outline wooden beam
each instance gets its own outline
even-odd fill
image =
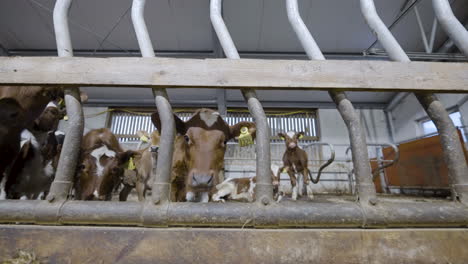
[[[415,62],[407,63],[376,61],[306,61],[242,59],[238,60],[220,59],[131,58],[83,58],[75,57],[69,58],[47,57],[0,57],[0,85],[64,85],[83,86],[166,87],[234,88],[277,89],[301,89],[368,91],[417,91],[463,93],[468,92],[468,63]]]

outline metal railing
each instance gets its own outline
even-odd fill
[[[83,117],[78,94],[78,88],[66,86],[65,97],[70,123],[58,170],[47,201],[0,201],[0,222],[13,222],[47,224],[91,224],[157,226],[221,226],[266,227],[393,227],[468,226],[468,171],[459,142],[452,123],[445,110],[434,95],[417,93],[418,98],[438,128],[449,169],[453,195],[459,200],[433,203],[389,201],[377,198],[371,172],[364,133],[352,103],[341,90],[320,87],[328,91],[346,124],[349,134],[357,183],[357,194],[359,202],[332,203],[328,202],[291,202],[273,203],[273,188],[270,175],[270,131],[264,111],[254,89],[242,88],[242,93],[257,127],[256,157],[257,167],[256,203],[249,204],[235,203],[221,204],[169,203],[169,186],[175,129],[172,110],[165,88],[152,88],[155,101],[162,123],[161,141],[151,202],[137,203],[71,201],[66,200],[72,181],[83,130]],[[408,58],[378,16],[372,0],[361,0],[361,10],[368,24],[391,58],[396,61],[409,62]],[[297,0],[285,0],[289,20],[296,34],[311,60],[324,60],[322,53],[299,15]],[[54,11],[54,25],[59,56],[73,56],[67,21],[67,14],[72,0],[57,0]],[[228,59],[239,59],[239,55],[221,16],[222,0],[210,0],[210,16],[213,26]],[[443,27],[454,41],[468,56],[466,34],[458,32],[460,28],[454,19],[446,0],[433,0],[437,16]],[[133,0],[132,19],[140,48],[143,57],[154,57],[154,52],[143,17],[145,0]],[[224,88],[226,80],[219,80],[214,86]],[[161,71],[152,78],[166,74]],[[368,84],[358,84],[368,89]],[[292,74],[295,69],[289,69]]]

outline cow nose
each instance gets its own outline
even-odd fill
[[[195,187],[211,187],[213,183],[213,176],[208,174],[203,174],[195,173],[193,174],[193,178],[192,185]]]

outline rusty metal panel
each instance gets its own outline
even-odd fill
[[[400,153],[400,160],[393,166],[385,169],[385,171],[390,189],[399,190],[400,192],[434,190],[441,190],[449,188],[449,182],[448,169],[444,157],[439,135],[420,139],[405,143],[399,145]],[[390,148],[383,148],[384,159],[392,159],[394,155],[394,151]],[[468,155],[465,148],[465,157],[468,163]],[[460,131],[459,132],[461,142],[463,142]]]
[[[70,226],[64,227],[40,226],[10,226],[2,225],[0,229],[0,263],[8,259],[21,249],[36,254],[38,259],[45,263],[175,263],[294,263],[346,263],[350,264],[359,263],[468,263],[468,251],[464,248],[468,241],[468,229],[391,229],[369,230],[335,229],[296,229],[292,230],[220,229],[183,228],[163,229]]]

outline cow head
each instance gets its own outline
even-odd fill
[[[298,144],[298,140],[302,138],[305,134],[304,132],[299,132],[297,133],[293,131],[290,131],[286,133],[278,133],[278,136],[283,140],[285,140],[285,142],[287,150],[294,150],[297,148]]]
[[[247,130],[254,140],[256,129],[255,124],[251,122],[241,122],[233,126],[229,126],[222,118],[218,112],[208,109],[198,109],[189,120],[185,122],[174,115],[176,130],[178,137],[183,137],[185,143],[183,150],[187,156],[186,165],[189,172],[185,175],[187,192],[210,192],[212,188],[218,184],[218,175],[223,166],[227,140],[235,139],[241,135],[241,130]],[[159,131],[161,131],[161,123],[158,113],[152,114],[152,121]]]
[[[51,101],[41,114],[34,122],[34,128],[39,131],[54,131],[57,129],[59,121],[66,115],[65,109],[59,109],[56,105],[56,104],[52,102]]]
[[[124,170],[128,165],[129,159],[137,154],[137,152],[131,150],[117,153],[111,150],[101,155],[95,155],[93,152],[84,154],[82,161],[78,167],[77,174],[78,185],[80,189],[78,199],[90,200],[95,197],[101,200],[110,200],[113,191],[116,185],[120,184],[124,174]]]

